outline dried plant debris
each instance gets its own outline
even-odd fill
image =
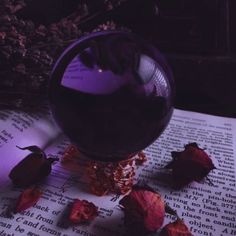
[[[165,212],[165,205],[163,200],[161,196],[158,192],[153,191],[149,188],[145,188],[134,186],[133,190],[127,195],[122,199],[121,199],[119,203],[123,209],[125,217],[124,216],[124,221],[128,235],[145,235],[149,233],[152,233],[160,229],[163,224],[164,220]]]
[[[26,7],[29,1],[19,0],[5,0],[0,2],[0,91],[0,107],[26,108],[32,108],[44,98],[47,94],[48,80],[54,63],[66,47],[86,33],[81,31],[81,24],[85,25],[87,17],[90,20],[93,16],[100,15],[92,11],[90,13],[90,8],[93,8],[93,5],[100,5],[90,0],[90,6],[85,2],[78,2],[78,7],[70,14],[56,22],[46,25],[36,23],[21,14],[18,14],[19,10]],[[117,28],[113,22],[108,22],[95,27],[97,31],[113,29]],[[100,3],[103,12],[119,5],[122,1],[109,1],[109,4],[104,2],[104,6]]]
[[[193,181],[200,181],[206,177],[209,173],[211,170],[215,169],[215,167],[211,159],[208,154],[195,143],[191,143],[186,145],[184,151],[178,152],[174,151],[171,153],[173,160],[164,168],[170,169],[172,170],[173,182],[175,188],[177,188],[177,189],[189,184]]]
[[[68,228],[73,225],[89,223],[95,219],[98,215],[98,207],[91,202],[90,202],[86,200],[75,199],[74,201],[68,204],[59,221],[57,225],[62,228]]]
[[[26,189],[20,194],[20,195],[17,200],[17,202],[14,211],[16,213],[21,212],[31,207],[36,204],[42,195],[43,192],[37,187],[31,187]]]
[[[160,236],[193,236],[186,225],[183,220],[177,219],[177,220],[164,226],[161,231],[160,234]]]
[[[95,219],[98,215],[98,207],[93,204],[92,202],[88,202],[87,200],[83,200],[75,199],[72,205],[72,206],[69,217],[70,222],[77,224],[89,222]]]
[[[11,171],[9,175],[9,177],[12,181],[15,186],[20,187],[27,187],[31,185],[39,183],[40,181],[44,179],[49,175],[51,171],[51,167],[52,163],[59,160],[60,159],[51,157],[47,158],[46,155],[43,150],[36,146],[28,146],[30,147],[19,148],[22,150],[28,150],[32,152],[28,155],[15,166]]]

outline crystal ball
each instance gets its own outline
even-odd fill
[[[61,129],[78,149],[88,157],[95,160],[106,161],[112,162],[130,158],[154,142],[160,135],[167,125],[171,117],[173,110],[174,83],[171,71],[166,61],[159,51],[151,44],[135,35],[129,32],[117,31],[105,31],[92,33],[79,39],[65,50],[55,64],[51,76],[49,84],[49,99],[53,116]]]

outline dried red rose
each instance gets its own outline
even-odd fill
[[[42,194],[42,192],[39,188],[33,187],[31,188],[25,189],[20,195],[18,199],[14,210],[16,213],[19,212],[23,211],[29,208],[35,204],[37,203],[40,198]]]
[[[154,232],[159,229],[162,225],[164,220],[165,210],[165,205],[159,193],[140,187],[134,187],[130,194],[121,199],[119,203],[122,207],[124,211],[125,216],[124,221],[126,227],[129,235],[143,235]]]
[[[39,147],[35,146],[28,146],[30,147],[20,148],[22,150],[28,150],[32,152],[16,165],[11,171],[9,175],[9,177],[12,181],[15,186],[20,187],[27,187],[33,184],[37,183],[49,175],[51,171],[51,165],[53,162],[58,160],[58,158],[47,158],[45,153]]]
[[[168,224],[164,226],[160,233],[160,236],[193,236],[186,225],[185,224],[182,220],[178,219],[176,221]]]
[[[195,143],[191,143],[187,145],[185,145],[185,150],[181,152],[175,152],[175,151],[171,153],[173,158],[173,160],[165,167],[168,169],[172,169],[173,178],[174,182],[174,186],[177,188],[180,188],[192,182],[193,181],[200,181],[205,177],[208,175],[211,170],[215,169],[215,167],[212,161],[208,155],[203,149],[199,148],[197,144]]]
[[[69,215],[69,221],[72,223],[77,224],[81,223],[88,222],[92,221],[94,218],[98,216],[98,207],[93,204],[92,202],[88,202],[87,200],[83,200],[75,199],[72,205]]]

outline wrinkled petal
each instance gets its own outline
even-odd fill
[[[162,225],[164,220],[165,210],[164,202],[159,194],[155,192],[149,190],[141,189],[132,190],[130,194],[126,196],[119,202],[123,209],[125,216],[125,224],[128,232],[133,233],[138,233],[139,235],[154,232],[159,229]]]
[[[25,210],[31,207],[35,204],[37,203],[40,198],[42,194],[42,191],[40,189],[33,187],[34,188],[29,188],[24,190],[20,195],[17,201],[15,209],[15,212],[20,212]]]
[[[193,236],[186,225],[185,224],[182,220],[179,219],[174,222],[166,225],[165,225],[163,229],[161,230],[160,235],[161,236]]]
[[[81,200],[77,199],[73,202],[69,216],[70,223],[71,222],[75,224],[92,221],[94,218],[98,216],[98,207],[96,206],[91,202],[85,201],[87,200]]]

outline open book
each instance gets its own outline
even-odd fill
[[[175,209],[188,226],[193,235],[221,236],[228,235],[236,235],[236,119],[215,116],[175,109],[173,116],[166,130],[153,144],[144,151],[149,160],[136,170],[136,181],[143,181],[159,192],[170,206]],[[36,145],[44,149],[47,154],[57,155],[60,159],[63,152],[69,143],[67,139],[56,126],[50,117],[47,107],[45,106],[39,112],[30,114],[8,110],[0,111],[0,236],[26,235],[31,236],[42,235],[67,236],[80,235],[89,236],[124,235],[125,229],[123,225],[123,213],[118,204],[122,196],[116,195],[109,195],[100,197],[90,194],[88,184],[79,170],[70,171],[66,169],[58,161],[53,167],[52,173],[41,186],[44,193],[38,203],[24,212],[15,214],[12,219],[6,218],[4,212],[19,195],[21,189],[14,188],[8,176],[11,169],[23,158],[27,155],[28,151],[19,150],[16,145],[21,147]],[[163,168],[171,159],[171,151],[182,151],[185,145],[194,141],[210,155],[216,168],[208,176],[213,185],[206,180],[200,183],[194,182],[179,191],[172,189],[163,179],[169,174]],[[66,229],[58,227],[58,223],[68,203],[76,198],[85,199],[92,202],[99,207],[99,216],[88,225],[77,225]],[[173,220],[173,216],[166,215],[165,224]]]

